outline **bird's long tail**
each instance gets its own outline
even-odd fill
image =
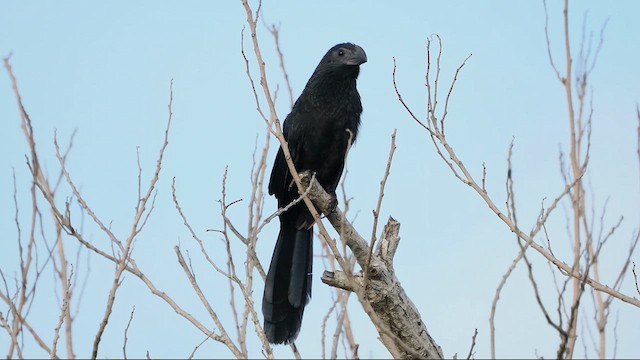
[[[313,228],[306,230],[297,230],[295,225],[281,219],[280,230],[266,279],[262,305],[264,320],[264,328],[268,341],[275,344],[283,343],[287,344],[295,340],[300,330],[304,309],[311,296]]]

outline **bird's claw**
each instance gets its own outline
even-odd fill
[[[333,194],[330,194],[331,198],[330,204],[328,208],[328,211],[323,213],[322,219],[326,218],[328,216],[336,211],[338,204],[338,202],[337,197],[335,193],[331,193]]]
[[[327,215],[334,213],[337,208],[338,204],[338,200],[336,195],[337,194],[333,193],[331,195],[331,202],[329,208],[328,214]]]

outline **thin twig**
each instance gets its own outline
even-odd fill
[[[127,324],[124,330],[123,351],[123,358],[126,360],[127,358],[126,350],[128,339],[128,332],[134,316],[135,310],[135,305],[133,305],[131,313]]]
[[[324,316],[321,323],[321,357],[322,359],[326,359],[326,353],[325,355],[326,347],[326,329],[327,323],[331,315],[334,311],[339,301],[337,297],[332,303],[331,305]],[[336,288],[336,291],[340,290]]]
[[[213,309],[207,299],[204,295],[192,272],[186,263],[178,246],[174,246],[174,252],[176,253],[178,261],[191,284],[198,297],[214,322],[220,334],[220,339],[219,341],[226,345],[229,350],[238,358],[242,358],[243,356],[242,352],[236,346],[230,338],[227,333],[224,326],[220,320],[217,314]]]
[[[387,162],[384,174],[382,179],[380,182],[380,188],[377,202],[375,210],[373,212],[374,217],[373,222],[372,231],[367,259],[367,264],[364,270],[364,275],[363,286],[366,287],[369,279],[369,275],[371,259],[376,240],[377,227],[384,193],[385,186],[389,175],[394,153],[396,148],[395,141],[397,130],[395,128],[391,136],[391,143]]]
[[[476,338],[478,334],[478,329],[476,328],[472,337],[472,342],[467,358],[468,360],[471,359],[474,353],[474,351],[473,351],[476,344]]]
[[[70,293],[69,289],[71,288],[71,277],[73,274],[72,270],[70,276],[67,280],[68,285],[65,290],[66,290],[63,295],[63,303],[60,316],[59,317],[58,323],[54,330],[54,337],[50,355],[51,359],[57,358],[57,344],[59,337],[61,328],[64,321],[67,316],[70,299]]]
[[[292,108],[294,104],[292,87],[291,86],[287,71],[284,62],[284,56],[280,44],[280,38],[279,36],[280,26],[273,25],[268,28],[274,39],[276,50],[278,54],[279,62],[288,92],[290,105],[290,108]]]
[[[210,339],[211,338],[207,336],[197,345],[196,345],[191,353],[188,358],[189,360],[193,359],[194,356],[197,351],[206,341]]]
[[[635,270],[635,262],[632,262],[633,266],[632,267],[632,273],[633,273],[636,290],[640,296],[640,289],[638,285],[638,277]]]

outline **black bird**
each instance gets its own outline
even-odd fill
[[[362,106],[356,84],[360,65],[368,60],[362,47],[349,43],[343,43],[334,46],[326,53],[316,68],[283,124],[283,133],[288,145],[292,160],[298,172],[309,170],[315,173],[316,179],[326,191],[335,197],[335,191],[343,171],[345,156],[350,137],[353,144],[357,136]],[[269,342],[274,344],[289,343],[295,340],[300,330],[304,308],[311,296],[313,227],[314,221],[304,202],[300,201],[279,216],[280,230],[266,279],[262,305],[265,332]],[[287,165],[281,147],[277,154],[270,178],[269,194],[276,196],[279,208],[283,208],[299,197],[298,192]]]

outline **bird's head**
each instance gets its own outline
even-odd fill
[[[358,66],[368,61],[365,51],[360,46],[350,43],[342,43],[334,46],[327,52],[319,64],[323,64],[335,66]]]
[[[350,43],[343,43],[334,46],[326,53],[316,68],[312,78],[353,78],[357,78],[359,73],[359,66],[367,61],[367,57],[365,52],[360,46]]]

